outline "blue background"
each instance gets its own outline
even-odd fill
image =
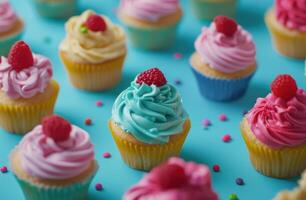
[[[185,15],[181,25],[175,45],[167,51],[159,52],[147,52],[131,48],[129,44],[128,54],[123,73],[123,79],[117,87],[107,92],[95,93],[84,92],[73,88],[69,83],[65,72],[58,56],[58,44],[64,37],[64,21],[57,21],[41,18],[35,12],[29,1],[21,0],[12,0],[13,6],[26,22],[26,30],[24,39],[31,45],[33,51],[50,57],[54,65],[54,78],[62,85],[56,108],[56,113],[68,118],[71,122],[83,128],[89,132],[95,146],[96,158],[99,162],[100,168],[90,189],[89,199],[99,199],[114,200],[121,199],[123,193],[133,184],[139,181],[144,173],[129,168],[123,162],[108,130],[107,122],[110,117],[112,104],[119,93],[128,86],[138,72],[153,66],[158,66],[163,70],[169,82],[173,83],[177,78],[183,82],[178,88],[183,98],[185,107],[190,115],[192,122],[192,129],[182,151],[183,159],[204,163],[210,166],[218,163],[221,167],[221,173],[212,173],[214,189],[219,193],[221,199],[228,199],[229,193],[236,193],[241,200],[271,200],[279,190],[292,188],[296,185],[295,180],[279,180],[263,176],[256,172],[251,165],[245,145],[240,135],[239,126],[243,110],[251,108],[257,97],[266,95],[269,91],[269,85],[276,75],[282,73],[289,73],[295,77],[299,86],[305,89],[304,62],[285,58],[279,55],[273,50],[268,32],[264,24],[263,17],[266,10],[272,5],[273,1],[261,0],[239,0],[238,21],[243,27],[252,33],[257,46],[258,70],[245,96],[238,100],[230,103],[221,103],[211,102],[202,98],[199,94],[195,80],[189,66],[188,60],[193,50],[193,43],[196,37],[200,32],[202,24],[195,19],[191,14],[187,1],[182,1]],[[11,172],[6,174],[0,174],[0,200],[19,200],[23,199],[22,193]],[[80,11],[91,9],[108,16],[116,22],[118,21],[113,11],[118,4],[118,0],[82,0],[80,4]],[[0,131],[0,166],[8,165],[8,156],[12,148],[20,141],[21,137]],[[213,125],[205,131],[201,125],[202,118],[209,118]],[[227,133],[232,134],[233,140],[229,143],[223,143],[220,138]],[[220,113],[225,113],[230,119],[226,122],[221,122],[217,119]],[[235,184],[236,177],[242,177],[247,184],[241,187]],[[94,189],[94,184],[98,182],[103,183],[105,189],[99,192]],[[175,60],[172,55],[176,52],[183,53],[183,59]],[[85,126],[84,121],[89,116],[93,121],[93,126]],[[106,159],[101,156],[105,151],[109,151],[112,155],[111,159]],[[96,107],[95,102],[101,99],[106,106]]]

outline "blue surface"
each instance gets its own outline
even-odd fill
[[[193,50],[193,42],[201,29],[201,24],[190,13],[187,1],[183,1],[185,16],[175,46],[167,51],[159,52],[145,52],[130,48],[124,70],[122,82],[113,90],[102,93],[90,93],[77,90],[70,85],[58,56],[58,45],[65,35],[63,21],[56,21],[44,19],[37,16],[29,2],[24,0],[12,0],[13,5],[26,22],[27,27],[24,39],[31,45],[34,51],[46,55],[52,59],[54,66],[54,78],[60,82],[61,90],[56,107],[56,113],[62,115],[89,132],[95,145],[96,156],[100,165],[100,169],[93,182],[102,182],[106,190],[99,192],[95,191],[93,184],[90,190],[89,199],[119,200],[124,192],[141,178],[143,173],[128,168],[123,162],[108,130],[107,123],[111,113],[111,107],[119,92],[126,88],[137,73],[151,66],[159,66],[165,73],[170,83],[178,78],[183,82],[178,88],[184,100],[185,109],[189,112],[193,124],[191,131],[182,151],[182,158],[208,164],[210,167],[217,162],[221,167],[221,173],[213,173],[213,183],[215,190],[219,193],[222,200],[228,199],[229,193],[236,193],[240,200],[271,200],[279,190],[292,188],[296,185],[295,180],[279,180],[263,176],[257,173],[251,165],[245,145],[240,135],[239,126],[243,110],[248,109],[253,105],[257,97],[264,96],[268,93],[270,83],[278,73],[289,73],[295,77],[300,87],[306,89],[303,69],[304,63],[279,56],[272,48],[270,38],[263,22],[263,15],[266,9],[272,5],[272,1],[262,0],[243,0],[239,1],[238,21],[249,31],[253,34],[257,47],[257,56],[259,68],[252,81],[249,89],[244,97],[231,103],[219,103],[206,100],[201,97],[197,87],[195,78],[190,70],[188,60]],[[5,174],[0,174],[0,200],[19,200],[23,199],[22,193],[11,173]],[[83,0],[80,7],[82,11],[89,8],[107,15],[116,21],[113,11],[119,1],[111,0]],[[21,137],[0,131],[0,166],[8,164],[8,155],[12,148],[17,144]],[[202,118],[209,118],[213,124],[209,129],[204,130],[201,125]],[[221,138],[225,133],[230,133],[234,140],[230,143],[222,143]],[[239,186],[235,184],[235,177],[241,177],[246,181],[246,186]],[[220,112],[228,115],[229,121],[221,123],[218,119]],[[173,52],[182,52],[184,57],[180,60],[173,59]],[[92,118],[94,124],[90,127],[83,124],[86,117]],[[109,159],[104,159],[101,154],[108,150],[113,156]],[[106,104],[102,107],[95,107],[96,100],[101,100]]]

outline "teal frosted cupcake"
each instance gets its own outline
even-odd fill
[[[191,8],[194,14],[198,19],[203,20],[213,20],[214,18],[215,17],[219,15],[223,15],[234,18],[236,15],[236,8],[237,0],[189,0]]]
[[[54,115],[44,119],[41,125],[36,127],[25,136],[12,152],[10,158],[11,168],[27,200],[57,200],[61,199],[70,200],[80,200],[86,199],[89,186],[98,168],[98,164],[94,159],[94,154],[93,145],[90,141],[88,133],[81,129],[71,124],[67,121],[59,116]]]
[[[67,18],[75,14],[75,13],[77,9],[77,0],[32,0],[33,4],[37,11],[41,16],[52,18]]]
[[[182,16],[182,11],[178,0],[121,0],[120,6],[118,12],[118,16],[122,22],[126,25],[129,38],[132,44],[136,47],[143,49],[151,50],[155,50],[164,49],[170,47],[174,41],[178,25]]]

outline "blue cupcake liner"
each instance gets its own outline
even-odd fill
[[[191,67],[194,74],[196,78],[200,92],[202,96],[210,100],[217,101],[231,101],[237,99],[242,96],[243,96],[247,89],[250,81],[254,74],[254,72],[248,76],[237,79],[223,79],[210,77],[203,74],[199,72],[192,67]]]
[[[7,56],[7,54],[8,54],[11,47],[15,42],[21,39],[23,34],[23,30],[18,33],[8,37],[6,37],[2,39],[0,39],[0,56]]]

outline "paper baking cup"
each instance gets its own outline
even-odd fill
[[[127,25],[127,31],[129,38],[129,39],[133,46],[137,48],[148,50],[158,50],[165,49],[171,46],[173,43],[176,37],[176,33],[179,22],[175,24],[164,27],[154,27],[150,28],[144,27],[136,27],[129,25]]]
[[[69,77],[70,81],[74,87],[84,90],[95,91],[101,91],[109,89],[113,87],[119,83],[121,79],[122,70],[124,62],[125,54],[119,57],[100,64],[82,64],[76,63],[68,59],[63,52],[60,52],[61,59],[64,64]]]
[[[215,16],[222,15],[228,16],[234,18],[236,15],[236,1],[238,0],[217,0],[219,1],[213,0],[189,0],[190,4],[190,6],[195,16],[200,20],[213,20]]]
[[[10,36],[2,38],[0,38],[0,55],[3,56],[7,56],[9,52],[12,45],[17,41],[21,39],[23,34],[23,30],[18,33],[16,33]]]
[[[41,122],[42,118],[49,115],[53,113],[55,103],[58,95],[59,90],[59,86],[54,80],[51,83],[54,91],[50,98],[45,98],[45,100],[40,102],[35,102],[24,105],[7,105],[4,103],[0,104],[0,126],[7,131],[13,133],[20,134],[24,134],[28,132]]]
[[[44,17],[53,18],[67,18],[74,15],[77,9],[77,1],[75,0],[71,0],[53,1],[33,0],[32,1],[34,6],[39,14]]]
[[[140,170],[148,171],[157,166],[161,163],[165,161],[169,158],[175,156],[179,156],[181,150],[185,140],[190,128],[190,122],[189,120],[185,122],[185,127],[184,132],[177,135],[174,140],[170,139],[169,143],[165,144],[147,144],[139,142],[134,142],[128,141],[121,137],[120,134],[114,132],[114,129],[112,128],[111,121],[109,123],[110,130],[117,146],[120,152],[122,158],[126,164],[132,168]]]
[[[215,101],[231,101],[243,96],[247,89],[250,81],[254,73],[254,71],[251,75],[237,79],[222,79],[205,76],[204,74],[200,73],[192,67],[191,68],[196,78],[200,92],[202,96],[208,99]]]
[[[253,135],[246,120],[244,120],[241,125],[241,132],[248,149],[251,162],[256,170],[264,175],[276,178],[290,178],[295,177],[300,175],[306,167],[306,143],[295,147],[276,149],[271,148],[258,141],[255,137],[251,138],[250,135]]]

